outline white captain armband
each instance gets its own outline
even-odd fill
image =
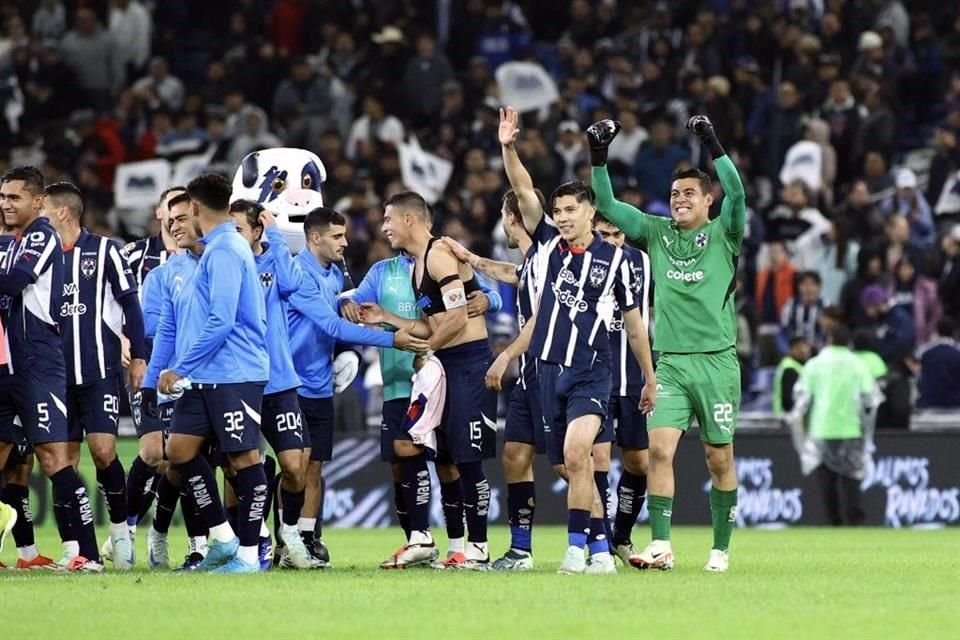
[[[442,298],[444,306],[447,311],[466,306],[467,302],[464,287],[458,287],[444,292],[443,291]]]

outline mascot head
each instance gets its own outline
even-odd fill
[[[326,170],[321,160],[313,152],[295,148],[271,148],[250,153],[244,157],[234,176],[232,200],[248,199],[259,203],[276,215],[278,228],[282,231],[292,252],[297,253],[305,247],[303,223],[308,211],[323,205],[322,186],[326,179]]]

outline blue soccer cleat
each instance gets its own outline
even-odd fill
[[[251,564],[244,561],[236,555],[233,559],[212,571],[213,573],[224,574],[240,574],[257,573],[261,571],[259,562]]]
[[[215,540],[210,541],[207,554],[203,561],[196,568],[197,571],[212,571],[230,562],[236,555],[239,548],[239,540],[235,535],[229,542],[222,542]]]
[[[259,565],[261,571],[267,571],[272,567],[273,563],[272,542],[270,536],[260,537],[258,548]]]

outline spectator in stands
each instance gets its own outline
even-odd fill
[[[916,334],[916,342],[921,345],[930,338],[942,313],[942,308],[937,293],[937,282],[919,272],[917,265],[912,262],[909,255],[903,255],[893,270],[893,282],[891,290],[891,306],[901,308],[912,318]]]
[[[814,271],[805,271],[797,274],[795,278],[795,295],[782,307],[780,317],[780,330],[778,342],[778,346],[781,353],[786,353],[789,348],[790,337],[803,336],[816,350],[823,346],[824,337],[820,330],[819,318],[825,306],[820,294],[822,284],[819,275]]]
[[[673,142],[673,122],[668,118],[662,117],[655,120],[650,129],[650,140],[642,146],[637,154],[632,173],[638,180],[642,191],[646,197],[665,198],[669,193],[673,171],[680,162],[689,160],[689,152]]]
[[[793,295],[795,268],[790,262],[784,244],[778,240],[771,240],[767,245],[767,256],[769,265],[757,274],[756,299],[757,316],[759,324],[779,324],[781,311]]]
[[[264,110],[252,105],[248,105],[240,112],[238,120],[238,129],[233,138],[226,158],[229,166],[238,166],[246,155],[252,151],[274,147],[282,146],[283,144],[279,137],[270,132],[268,118]]]
[[[866,115],[865,109],[858,104],[851,90],[849,81],[844,78],[837,78],[830,86],[829,95],[819,112],[820,117],[830,125],[831,137],[831,142],[836,151],[838,159],[837,176],[838,182],[843,183],[849,180],[854,174],[856,166],[853,156],[854,145],[862,120]]]
[[[501,64],[523,57],[530,45],[530,36],[521,12],[510,3],[503,0],[486,0],[482,23],[474,43],[474,54],[485,58],[490,69],[495,71]]]
[[[910,225],[906,216],[895,213],[887,217],[884,224],[884,236],[875,242],[874,246],[882,256],[884,261],[884,270],[891,274],[903,256],[908,256],[914,265],[926,265],[923,249],[913,241]]]
[[[408,62],[402,82],[406,97],[407,110],[413,119],[415,127],[431,124],[431,118],[440,111],[443,94],[443,87],[446,82],[454,79],[454,72],[446,56],[437,51],[435,38],[430,33],[423,33],[417,37],[415,45],[416,55]]]
[[[386,112],[384,104],[380,97],[371,94],[363,98],[363,114],[353,122],[345,147],[346,156],[352,160],[359,160],[365,158],[373,158],[379,144],[386,144],[394,147],[404,139],[404,128],[402,122],[397,117]]]
[[[960,345],[956,342],[957,328],[955,322],[950,317],[943,317],[937,324],[936,331],[931,340],[922,345],[918,350],[917,357],[920,363],[918,384],[919,396],[916,407],[923,409],[960,409]]]
[[[812,346],[808,338],[803,335],[795,335],[789,338],[788,350],[776,368],[773,381],[773,411],[779,420],[785,420],[794,407],[794,386],[798,380],[804,364],[812,356]]]
[[[867,151],[879,152],[883,157],[888,158],[892,153],[894,147],[896,130],[896,119],[879,88],[872,88],[865,94],[863,105],[867,113],[862,119],[854,142],[853,153],[854,162],[864,157]]]
[[[566,182],[577,179],[576,172],[577,165],[589,159],[587,146],[578,123],[574,120],[565,120],[558,125],[558,140],[554,149],[563,162],[561,177],[561,182]]]
[[[134,83],[133,87],[134,91],[151,109],[164,108],[177,111],[184,105],[185,89],[181,80],[170,74],[167,62],[162,58],[156,57],[150,61],[148,74]]]
[[[943,314],[954,318],[960,317],[960,224],[956,224],[942,236],[940,244],[941,252],[936,271],[940,298],[943,304]]]
[[[894,180],[888,169],[887,161],[883,154],[877,151],[871,150],[865,153],[863,157],[863,176],[869,191],[872,202],[878,203],[891,196],[894,192]]]
[[[819,274],[822,284],[821,297],[825,305],[839,305],[843,285],[855,275],[860,247],[858,242],[852,238],[852,223],[846,218],[840,217],[830,222],[825,232],[818,234],[808,234],[803,240],[796,243],[794,261],[798,269],[805,271],[814,271]]]
[[[37,9],[32,18],[31,33],[34,37],[43,40],[59,40],[66,30],[67,21],[66,16],[66,11],[63,4],[60,0],[41,0]]]
[[[960,151],[958,151],[956,135],[949,127],[942,125],[935,128],[933,142],[935,153],[931,161],[926,198],[932,207],[937,207],[944,187],[950,177],[955,174],[960,165]],[[960,82],[960,74],[955,74],[953,82]]]
[[[882,207],[887,214],[896,213],[906,218],[909,224],[911,238],[915,244],[921,247],[931,247],[935,238],[933,218],[931,208],[922,192],[918,190],[917,175],[908,168],[901,168],[896,172],[895,183],[896,191],[893,195],[883,202]]]
[[[342,83],[325,69],[321,72],[316,72],[306,58],[295,58],[290,65],[290,76],[278,85],[273,97],[273,118],[286,128],[291,146],[301,146],[307,148],[315,148],[322,132],[332,127],[340,128],[348,111],[351,98]]]
[[[608,164],[615,173],[627,173],[633,166],[640,148],[649,138],[647,130],[640,125],[636,113],[631,109],[624,109],[619,115],[619,120],[622,125],[622,129],[609,148],[608,155]],[[716,119],[712,120],[716,123]]]
[[[109,33],[101,27],[93,10],[82,6],[77,10],[74,28],[66,34],[61,42],[61,51],[67,64],[71,66],[76,73],[79,86],[86,93],[88,104],[106,111],[110,106],[112,93],[119,87],[121,78],[115,45]]]
[[[869,285],[863,289],[860,298],[860,303],[868,320],[868,327],[871,328],[877,340],[876,344],[877,350],[891,368],[904,366],[916,344],[916,332],[912,318],[903,308],[891,306],[889,292],[880,285]]]
[[[747,132],[753,143],[757,161],[762,173],[774,180],[788,150],[799,138],[802,132],[801,121],[803,117],[802,96],[796,85],[786,80],[780,84],[777,90],[775,102],[769,101],[759,103],[751,114],[747,128]]]
[[[142,71],[150,58],[153,26],[152,15],[139,0],[113,0],[109,15],[109,32],[116,46],[117,63],[127,79],[137,77]]]
[[[804,181],[797,179],[785,186],[781,193],[781,203],[771,211],[768,217],[768,224],[776,229],[776,233],[792,253],[798,243],[808,243],[811,236],[817,236],[826,232],[830,226],[828,221],[812,202],[812,193]]]

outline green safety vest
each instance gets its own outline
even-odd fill
[[[796,371],[798,377],[802,370],[803,366],[800,362],[787,355],[782,359],[777,368],[775,373],[773,385],[773,411],[779,416],[783,416],[783,402],[781,385],[784,374],[788,369]]]

